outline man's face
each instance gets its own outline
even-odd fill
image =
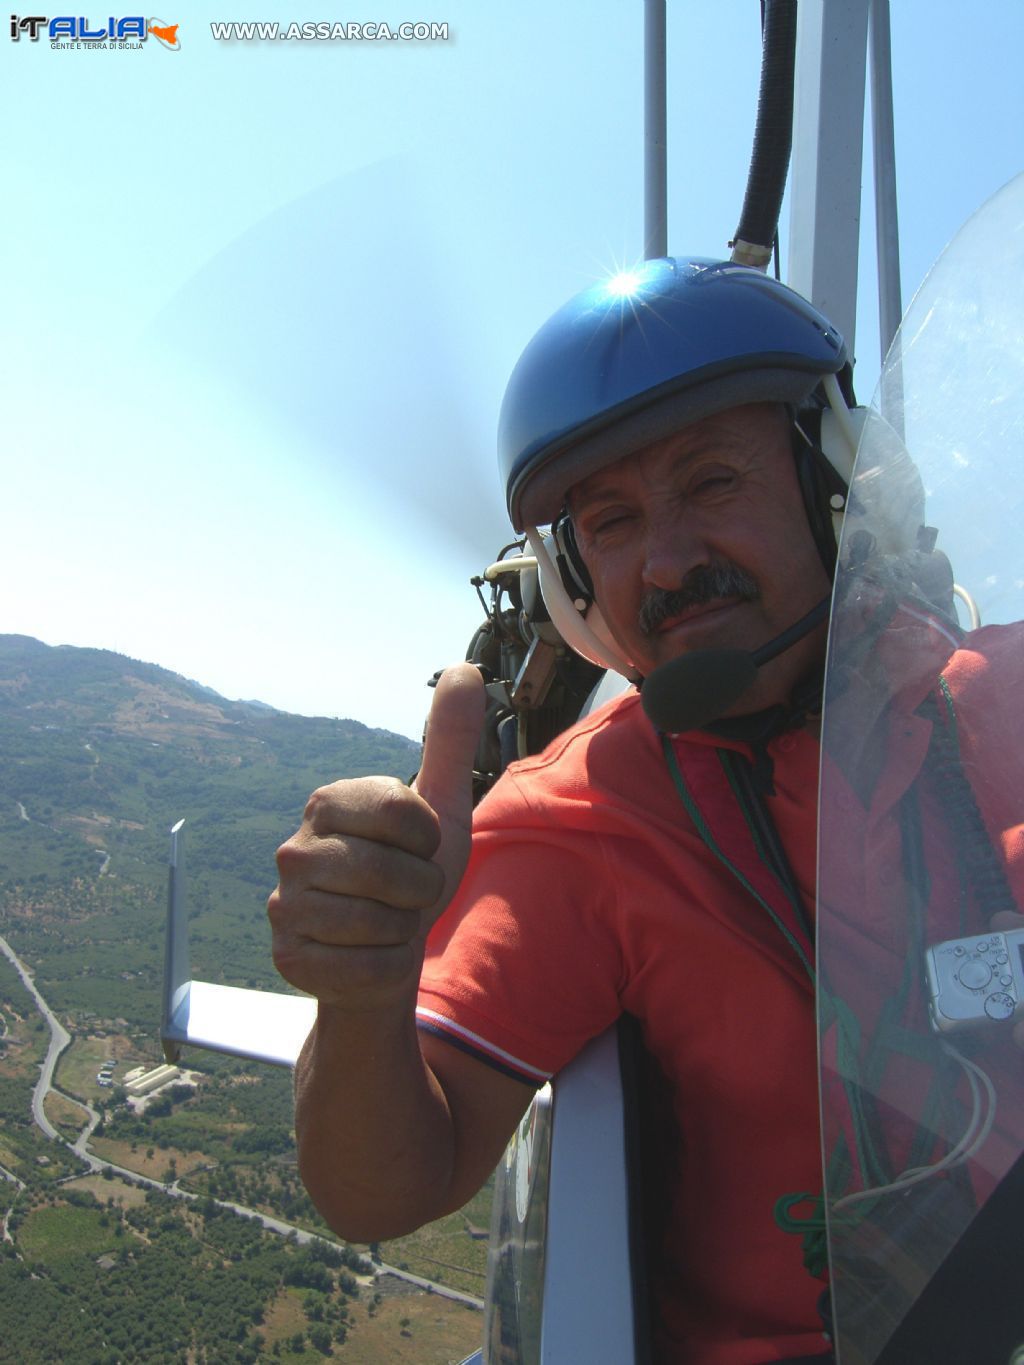
[[[805,614],[830,591],[830,584],[811,535],[797,483],[786,415],[780,406],[757,404],[731,409],[702,420],[587,477],[569,491],[568,503],[580,551],[593,579],[596,600],[615,640],[644,675],[681,654],[705,648],[758,649]],[[757,680],[734,710],[747,713],[786,700],[796,680],[822,656],[826,631],[823,625],[758,671]]]

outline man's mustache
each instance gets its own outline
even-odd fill
[[[757,583],[748,573],[728,561],[694,567],[677,590],[651,588],[642,600],[638,619],[639,629],[646,636],[652,635],[664,621],[693,607],[706,605],[720,599],[737,599],[748,602],[756,600],[760,595]]]

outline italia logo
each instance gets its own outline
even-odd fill
[[[162,46],[172,51],[181,50],[178,35],[179,24],[168,24],[156,17],[130,16],[106,19],[105,25],[95,25],[89,18],[78,16],[20,16],[12,14],[10,18],[10,39],[19,42],[23,36],[34,43],[43,38],[54,45],[138,46],[152,36]]]

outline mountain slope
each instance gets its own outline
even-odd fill
[[[193,963],[197,975],[238,984],[278,984],[270,964],[263,903],[275,880],[273,850],[296,827],[309,791],[327,781],[379,771],[408,779],[418,764],[419,746],[400,736],[345,720],[293,716],[253,702],[233,702],[173,672],[104,650],[48,646],[28,636],[0,635],[0,929],[33,967],[50,1002],[76,1022],[119,1017],[137,1028],[153,1028],[162,958],[165,872],[169,829],[181,817],[187,821]]]

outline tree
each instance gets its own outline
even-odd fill
[[[310,1343],[326,1357],[332,1354],[331,1334],[327,1328],[318,1324],[309,1330],[308,1336]]]

